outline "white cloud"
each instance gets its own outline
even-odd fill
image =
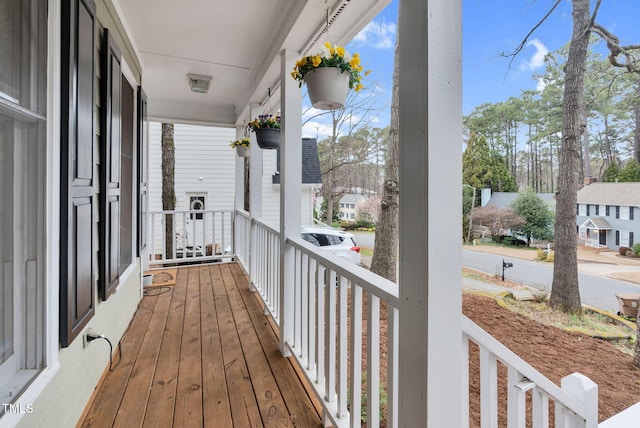
[[[379,49],[384,49],[393,48],[396,34],[396,24],[391,22],[372,21],[364,27],[354,38],[355,41],[361,42],[369,46]]]
[[[530,59],[525,63],[521,65],[520,69],[527,69],[533,71],[544,67],[544,58],[549,52],[546,46],[538,39],[533,39],[525,45],[528,46],[533,46],[536,50]]]

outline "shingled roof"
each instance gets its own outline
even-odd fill
[[[320,170],[320,166],[316,138],[302,138],[302,184],[322,184],[322,180]],[[276,167],[278,172],[272,176],[272,184],[280,184],[280,152],[278,148],[277,153],[277,165]]]
[[[588,185],[579,190],[577,194],[577,203],[582,204],[608,205],[629,206],[640,206],[640,182],[634,182],[612,183],[596,182]]]

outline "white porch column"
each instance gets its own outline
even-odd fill
[[[285,243],[288,237],[300,237],[301,219],[302,159],[302,137],[301,133],[302,119],[302,94],[297,82],[290,75],[300,54],[290,50],[284,50],[281,55],[281,79],[282,83],[281,100],[282,112],[280,154],[280,238],[281,242],[280,251],[280,330],[281,352],[286,356],[290,355],[286,343],[292,341],[294,332],[294,249]]]
[[[461,0],[400,0],[399,21],[400,65],[399,111],[400,125],[400,246],[399,421],[401,427],[464,427],[461,404],[461,209],[461,118]]]
[[[262,195],[263,155],[262,151],[258,146],[255,133],[250,131],[250,144],[249,187],[249,209],[251,221],[251,236],[249,272],[251,286],[254,288],[257,271],[255,252],[257,247],[257,230],[253,223],[253,219],[262,219]],[[256,118],[263,113],[263,109],[261,105],[253,102],[250,107],[250,121]]]
[[[235,187],[234,208],[237,210],[244,210],[244,179],[245,177],[244,172],[245,158],[236,155],[235,172]],[[244,137],[244,127],[236,126],[236,140],[239,140]]]

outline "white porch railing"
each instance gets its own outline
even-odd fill
[[[329,254],[299,238],[288,239],[285,245],[294,249],[293,304],[283,312],[280,307],[280,239],[276,230],[255,220],[251,221],[246,213],[239,213],[236,225],[236,243],[247,241],[251,229],[249,247],[238,251],[239,262],[250,267],[250,279],[279,327],[284,317],[294,328],[286,346],[302,369],[323,405],[325,421],[337,427],[360,427],[364,418],[368,427],[378,427],[382,417],[389,427],[398,427],[398,367],[399,293],[397,285],[361,268]],[[464,359],[462,394],[465,426],[469,426],[469,342],[478,344],[480,365],[480,399],[481,427],[486,428],[498,427],[499,409],[506,409],[508,428],[526,427],[546,428],[553,419],[557,428],[597,428],[598,412],[597,385],[578,373],[563,378],[561,387],[557,386],[467,318],[462,318]],[[505,404],[498,401],[498,382],[502,374],[501,365],[505,367],[508,391]],[[381,332],[386,330],[387,346],[381,350]],[[386,367],[387,377],[380,376]]]
[[[154,265],[170,263],[180,263],[219,260],[232,260],[235,252],[234,245],[234,224],[235,212],[228,210],[201,210],[179,211],[171,211],[149,212],[149,264]],[[168,246],[165,238],[167,223],[169,227],[169,233],[172,238],[172,249]]]
[[[463,408],[467,413],[462,420],[469,421],[469,342],[473,342],[479,346],[480,372],[480,410],[482,427],[498,428],[498,363],[507,368],[507,393],[506,403],[508,427],[519,427],[548,428],[550,419],[550,410],[549,401],[555,401],[553,418],[556,428],[594,428],[598,426],[598,389],[595,383],[581,374],[575,373],[562,379],[562,387],[557,386],[469,319],[463,315],[463,353],[466,357],[463,361],[464,384],[463,389]],[[526,403],[528,394],[531,398],[532,406],[531,413],[527,413]]]

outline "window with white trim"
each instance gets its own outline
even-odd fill
[[[598,214],[596,215],[603,216],[607,215],[606,212],[606,205],[599,205],[598,212]]]
[[[579,204],[578,209],[578,214],[582,216],[586,216],[587,215],[587,211],[586,204]]]
[[[620,238],[619,245],[622,246],[626,247],[630,247],[630,231],[626,230],[620,230]]]
[[[0,198],[3,202],[0,206],[0,317],[0,403],[11,403],[45,365],[44,352],[44,321],[45,222],[46,98],[46,41],[47,27],[46,10],[47,2],[43,0],[25,0],[17,2],[0,2],[0,105]],[[0,410],[0,416],[5,412],[4,405]]]
[[[620,206],[620,219],[625,220],[629,220],[630,218],[630,210],[628,206]]]

